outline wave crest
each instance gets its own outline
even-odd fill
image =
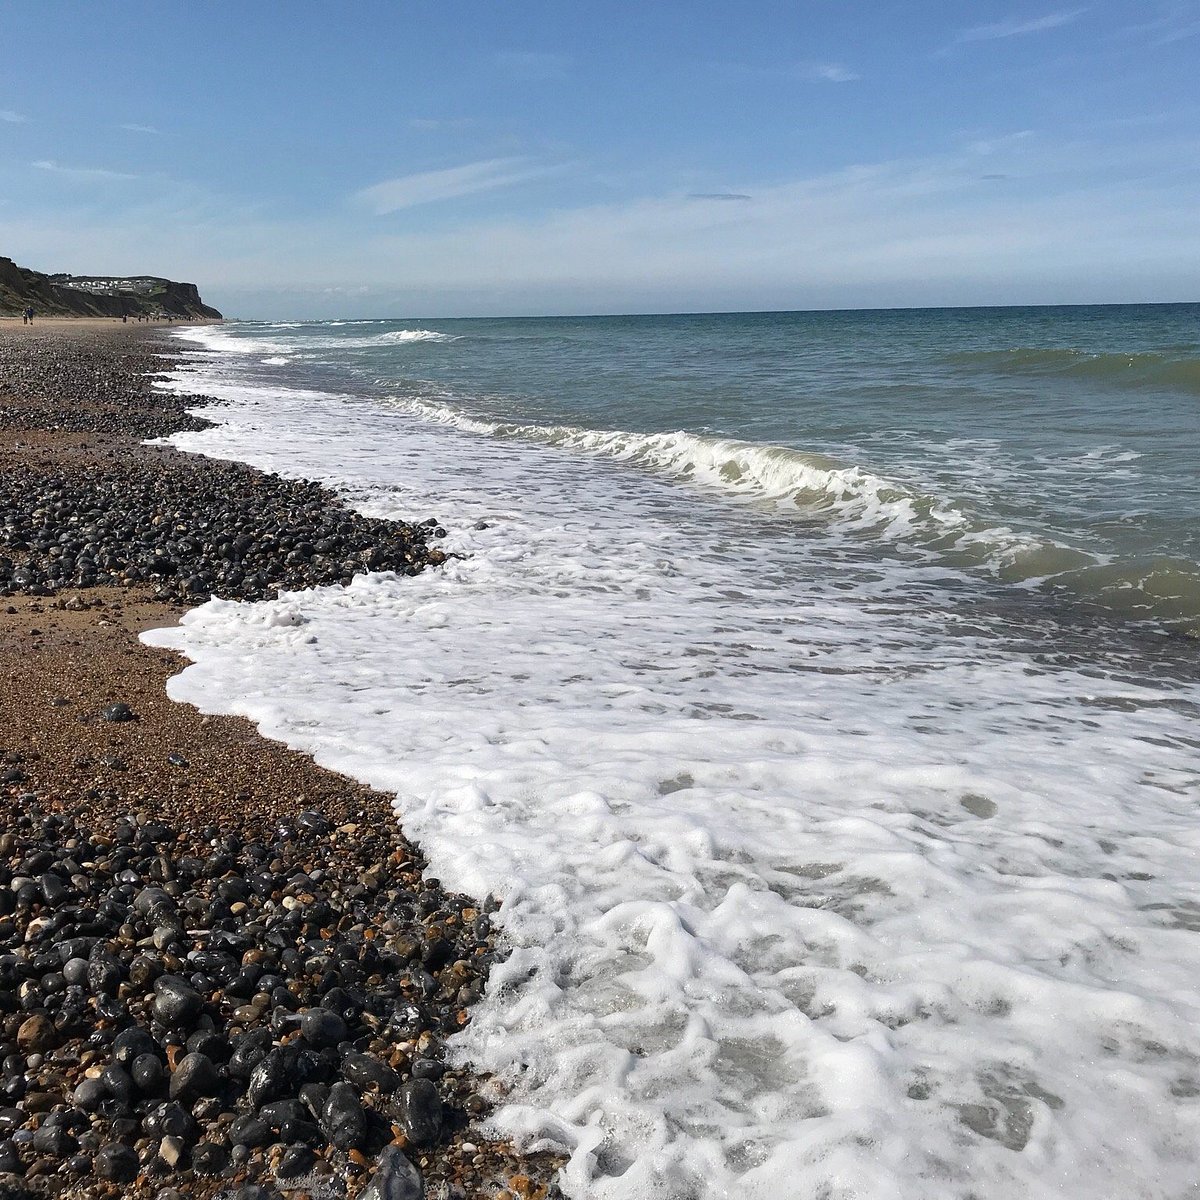
[[[641,434],[632,432],[483,420],[441,403],[405,398],[400,407],[419,417],[478,434],[525,441],[635,465],[771,507],[788,515],[830,523],[845,531],[864,534],[930,553],[947,554],[968,565],[986,566],[1004,578],[1023,581],[1044,578],[1095,564],[1096,558],[1055,541],[986,522],[956,502],[823,455],[784,446],[705,436],[682,431]]]
[[[376,336],[370,340],[378,344],[400,344],[414,342],[449,342],[459,340],[461,335],[452,335],[431,330],[419,329],[391,331]]]

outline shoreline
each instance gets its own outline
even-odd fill
[[[197,423],[183,412],[200,400],[154,392],[145,378],[169,349],[158,324],[74,319],[0,336],[0,561],[0,671],[7,682],[0,700],[0,804],[0,1000],[3,1011],[0,1182],[40,1195],[280,1196],[380,1194],[418,1169],[429,1195],[551,1197],[561,1159],[488,1142],[476,1128],[489,1106],[490,1085],[444,1063],[443,1039],[464,1023],[500,948],[486,911],[424,878],[421,852],[405,840],[386,796],[318,767],[306,756],[265,740],[242,718],[208,717],[165,696],[180,657],[138,643],[140,631],[170,623],[210,592],[248,599],[369,569],[417,570],[440,561],[433,531],[358,518],[325,490],[140,442]],[[137,1027],[154,1044],[142,1043],[142,1080],[117,1035]],[[264,507],[279,536],[247,534]],[[81,530],[68,544],[45,533]]]

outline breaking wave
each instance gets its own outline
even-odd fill
[[[991,521],[959,500],[921,491],[851,463],[789,447],[680,432],[644,433],[486,420],[429,400],[402,399],[395,402],[415,416],[483,436],[511,439],[624,463],[768,507],[777,514],[825,525],[838,531],[891,543],[898,550],[929,555],[959,568],[982,569],[1007,583],[1048,585],[1059,592],[1131,619],[1160,621],[1192,634],[1200,632],[1200,565],[1185,560],[1163,558],[1118,562],[1049,536]]]
[[[377,344],[400,344],[412,342],[449,342],[459,340],[461,335],[451,335],[432,330],[419,329],[407,330],[390,331],[376,336],[370,340]]]

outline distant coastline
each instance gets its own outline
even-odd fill
[[[63,273],[50,275],[16,264],[12,259],[0,255],[0,316],[23,318],[30,310],[34,317],[80,317],[151,320],[220,320],[223,314],[203,302],[196,284],[147,275],[122,277],[76,275]]]

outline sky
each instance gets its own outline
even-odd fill
[[[294,318],[757,310],[983,304],[1185,301],[1200,298],[1200,0],[976,0],[972,2],[817,0],[689,0],[408,3],[259,0],[251,4],[128,0],[107,4],[44,1],[0,6],[0,253],[43,271],[161,275],[198,283],[205,298],[232,316]]]

